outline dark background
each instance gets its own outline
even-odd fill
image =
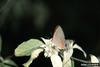
[[[25,62],[29,58],[23,57],[18,58],[13,55],[14,54],[14,49],[22,42],[32,38],[38,38],[43,37],[48,38],[52,37],[53,32],[56,26],[59,25],[62,27],[65,34],[66,39],[72,39],[76,41],[88,54],[93,54],[97,56],[100,56],[100,7],[99,3],[100,4],[99,0],[78,0],[39,0],[0,0],[0,33],[2,37],[3,42],[2,51],[2,56],[6,57],[12,55],[14,56],[12,58],[19,66]],[[51,67],[51,64],[49,58],[44,58],[43,54],[41,54],[41,55],[33,64],[33,66],[39,66],[41,65],[45,67]],[[79,52],[75,50],[75,56],[79,58],[83,57],[83,55],[81,55],[81,52]],[[80,53],[80,55],[78,54]]]

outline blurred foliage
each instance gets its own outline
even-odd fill
[[[2,39],[0,35],[0,67],[14,67],[12,66],[17,67],[17,65],[14,61],[9,58],[5,58],[5,59],[1,56],[2,44]]]
[[[1,67],[18,67],[17,64],[12,60],[8,58],[4,59],[1,61],[1,59],[0,59],[1,62],[0,62],[0,65]],[[1,57],[0,57],[1,58]]]
[[[1,34],[0,36],[0,56],[1,54],[2,47],[2,43]]]
[[[12,31],[19,29],[18,26],[25,22],[21,21],[23,22],[20,22],[21,18],[24,18],[26,16],[31,16],[32,18],[32,23],[36,28],[38,30],[42,30],[46,24],[49,14],[48,8],[44,2],[40,1],[36,1],[32,2],[27,0],[6,0],[6,3],[2,5],[1,4],[0,15],[0,20],[1,24],[0,22],[0,27],[2,27],[7,23],[9,22],[6,22],[7,18],[8,18],[12,21],[10,21],[12,28],[13,29],[15,29]]]

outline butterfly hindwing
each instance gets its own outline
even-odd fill
[[[59,26],[57,26],[55,31],[53,35],[52,42],[54,45],[60,49],[63,49],[65,46],[65,38],[64,33],[61,27]]]

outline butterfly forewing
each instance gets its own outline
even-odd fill
[[[54,45],[60,49],[63,49],[65,46],[65,38],[64,33],[61,27],[59,26],[57,26],[55,31],[53,35],[52,42]]]

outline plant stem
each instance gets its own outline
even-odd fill
[[[71,57],[71,59],[81,62],[86,63],[90,63],[90,61],[87,61],[80,59],[73,57]]]

